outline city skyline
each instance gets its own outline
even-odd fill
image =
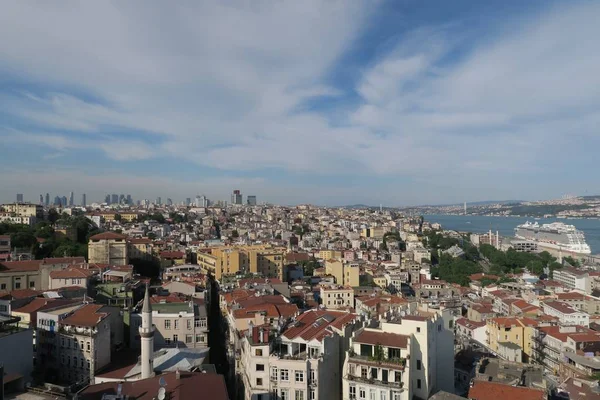
[[[1,202],[14,202],[16,192],[36,203],[40,193],[87,194],[87,203],[102,200],[107,193],[130,193],[136,199],[172,198],[177,203],[198,193],[228,201],[233,187],[271,203],[335,205],[362,204],[392,206],[459,203],[499,199],[532,200],[558,198],[565,193],[594,194],[599,181],[591,151],[600,146],[597,131],[600,78],[600,61],[595,40],[600,34],[596,18],[600,11],[598,2],[506,1],[499,7],[464,1],[438,3],[436,7],[418,2],[375,1],[336,2],[316,0],[273,4],[267,2],[251,7],[214,1],[174,9],[160,2],[107,4],[81,3],[69,8],[61,4],[30,7],[25,1],[7,4],[0,19],[0,34],[20,40],[0,42],[2,120],[0,135],[4,148]],[[110,31],[102,21],[113,20]]]

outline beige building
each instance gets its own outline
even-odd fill
[[[334,286],[332,287],[321,287],[320,293],[322,304],[325,308],[330,309],[341,309],[354,308],[354,289],[351,287]]]
[[[128,247],[129,259],[133,259],[152,260],[153,256],[153,249],[152,240],[147,238],[132,238],[128,240],[129,249]]]
[[[112,232],[104,232],[90,237],[88,245],[88,259],[89,263],[93,263],[113,265],[128,265],[129,261],[127,240],[127,236]]]
[[[205,348],[208,344],[208,328],[206,308],[204,304],[200,305],[192,301],[174,303],[152,303],[152,321],[155,326],[154,339],[154,346],[155,350],[168,347]],[[130,348],[140,348],[141,344],[141,340],[138,330],[142,323],[142,315],[139,313],[135,313],[130,316],[131,335]]]
[[[197,261],[203,271],[213,274],[216,279],[220,279],[225,275],[234,275],[240,273],[260,273],[264,276],[276,277],[283,280],[283,268],[286,251],[285,249],[264,245],[257,246],[228,246],[211,248],[206,252],[198,252],[197,257]]]
[[[84,257],[67,257],[63,258],[49,258],[41,260],[15,261],[4,262],[0,263],[0,290],[14,290],[25,289],[46,290],[50,289],[50,272],[56,270],[61,270],[72,265],[77,265],[85,262]]]
[[[32,217],[39,220],[43,219],[44,215],[43,208],[41,205],[28,203],[12,203],[8,204],[3,204],[1,207],[4,212],[13,214],[17,216],[26,217]]]
[[[331,275],[335,277],[337,284],[345,286],[355,287],[360,285],[359,281],[360,269],[358,264],[345,263],[345,262],[333,260],[328,260],[325,264],[325,272],[327,275]]]
[[[96,273],[94,270],[77,268],[72,267],[61,270],[50,271],[49,287],[48,289],[54,290],[66,287],[71,287],[75,286],[84,288],[88,287],[90,280]]]

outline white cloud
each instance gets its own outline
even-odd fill
[[[369,1],[341,1],[237,2],[216,1],[179,4],[131,2],[8,3],[0,14],[0,37],[13,39],[0,41],[0,72],[27,82],[38,89],[0,94],[4,112],[40,128],[24,141],[38,141],[60,154],[82,148],[98,148],[116,161],[166,156],[228,171],[249,171],[273,168],[313,175],[409,175],[444,183],[452,173],[475,180],[481,177],[505,179],[520,168],[543,173],[546,160],[561,154],[573,130],[586,139],[575,145],[584,146],[595,137],[600,101],[600,59],[595,38],[600,37],[600,27],[595,20],[600,11],[599,3],[564,4],[520,25],[512,23],[498,36],[464,37],[458,25],[424,28],[400,37],[398,44],[366,67],[353,89],[362,99],[346,116],[335,109],[336,126],[329,117],[302,105],[315,97],[344,96],[351,88],[332,88],[326,78],[335,72],[336,64],[368,24],[375,5]],[[116,130],[121,136],[105,135]],[[452,56],[457,48],[461,58]]]

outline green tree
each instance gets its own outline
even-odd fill
[[[115,214],[115,218],[114,216],[115,221],[120,222],[122,219],[121,214],[117,214],[119,213]]]
[[[563,257],[563,263],[565,262],[574,267],[580,267],[581,265],[580,261],[576,259],[571,256],[565,256],[567,257]]]
[[[48,212],[47,218],[50,223],[53,224],[59,219],[59,215],[55,208],[51,208]]]
[[[532,260],[527,264],[527,268],[531,273],[539,276],[539,275],[543,274],[544,270],[544,266],[542,261],[540,260]]]
[[[379,250],[382,251],[388,251],[387,243],[383,242],[379,245]]]
[[[154,232],[149,232],[147,235],[148,238],[152,240],[155,240],[157,236],[156,235]]]

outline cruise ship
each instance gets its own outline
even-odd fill
[[[540,225],[536,222],[532,223],[528,221],[527,222],[515,228],[515,236],[520,239],[530,240],[537,242],[539,247],[544,247],[562,251],[580,254],[591,254],[591,250],[585,239],[583,232],[578,230],[572,225],[568,225],[558,222]]]

